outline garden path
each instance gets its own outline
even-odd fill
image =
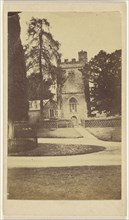
[[[91,134],[84,128],[80,126],[74,128],[83,135],[83,138],[66,139],[58,138],[38,138],[38,143],[51,143],[72,144],[76,144],[93,145],[104,146],[107,150],[95,153],[79,155],[65,156],[47,156],[43,157],[39,156],[29,157],[17,157],[12,156],[8,157],[8,166],[9,168],[20,167],[56,167],[77,166],[99,166],[116,165],[120,165],[121,163],[121,143],[119,142],[111,142],[103,141],[99,140]]]

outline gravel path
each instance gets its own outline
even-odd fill
[[[121,165],[121,143],[119,142],[111,142],[101,141],[99,140],[83,128],[81,127],[76,127],[78,128],[74,128],[82,135],[83,135],[83,138],[73,139],[50,138],[42,138],[38,139],[38,143],[58,143],[73,144],[96,145],[106,147],[106,150],[104,151],[99,152],[95,153],[82,155],[64,156],[56,156],[36,157],[38,156],[32,157],[14,157],[12,156],[8,157],[8,166],[9,168],[18,167],[56,167],[77,166],[85,166],[85,165],[89,166],[93,165],[94,166]]]

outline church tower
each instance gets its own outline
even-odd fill
[[[62,101],[61,109],[59,111],[59,118],[70,119],[75,123],[80,123],[81,119],[85,119],[87,116],[87,105],[85,99],[84,86],[84,82],[83,78],[82,73],[79,69],[82,69],[87,62],[87,52],[83,51],[79,51],[81,52],[78,52],[78,58],[77,62],[76,59],[71,59],[73,60],[69,61],[66,59],[62,63],[61,61],[60,66],[65,72],[66,76],[66,80],[62,87],[61,95]]]

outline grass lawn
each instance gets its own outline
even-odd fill
[[[81,138],[82,136],[73,128],[59,128],[55,129],[38,129],[37,132],[37,137],[40,138]]]
[[[113,141],[120,142],[121,140],[121,128],[119,127],[103,127],[105,128],[100,127],[98,128],[87,128],[87,130],[99,139],[101,140],[108,141]]]
[[[46,143],[42,144],[38,144],[38,147],[34,149],[30,150],[27,149],[29,148],[24,149],[24,151],[18,152],[20,151],[15,152],[13,151],[8,154],[11,156],[65,156],[74,155],[85,154],[97,152],[105,150],[105,148],[100,146],[84,145],[76,145],[68,144],[70,145],[60,144],[49,144]]]
[[[8,170],[8,199],[31,200],[116,200],[121,199],[121,166],[83,166],[81,167],[47,168],[13,168]]]

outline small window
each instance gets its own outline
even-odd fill
[[[55,114],[55,116],[58,117],[58,111],[56,109]]]
[[[70,112],[77,112],[77,100],[75,98],[71,98],[69,102],[70,108]]]
[[[35,109],[37,109],[38,105],[37,106],[37,101],[34,102]]]
[[[67,74],[69,74],[69,77],[74,77],[74,71],[71,71]]]

